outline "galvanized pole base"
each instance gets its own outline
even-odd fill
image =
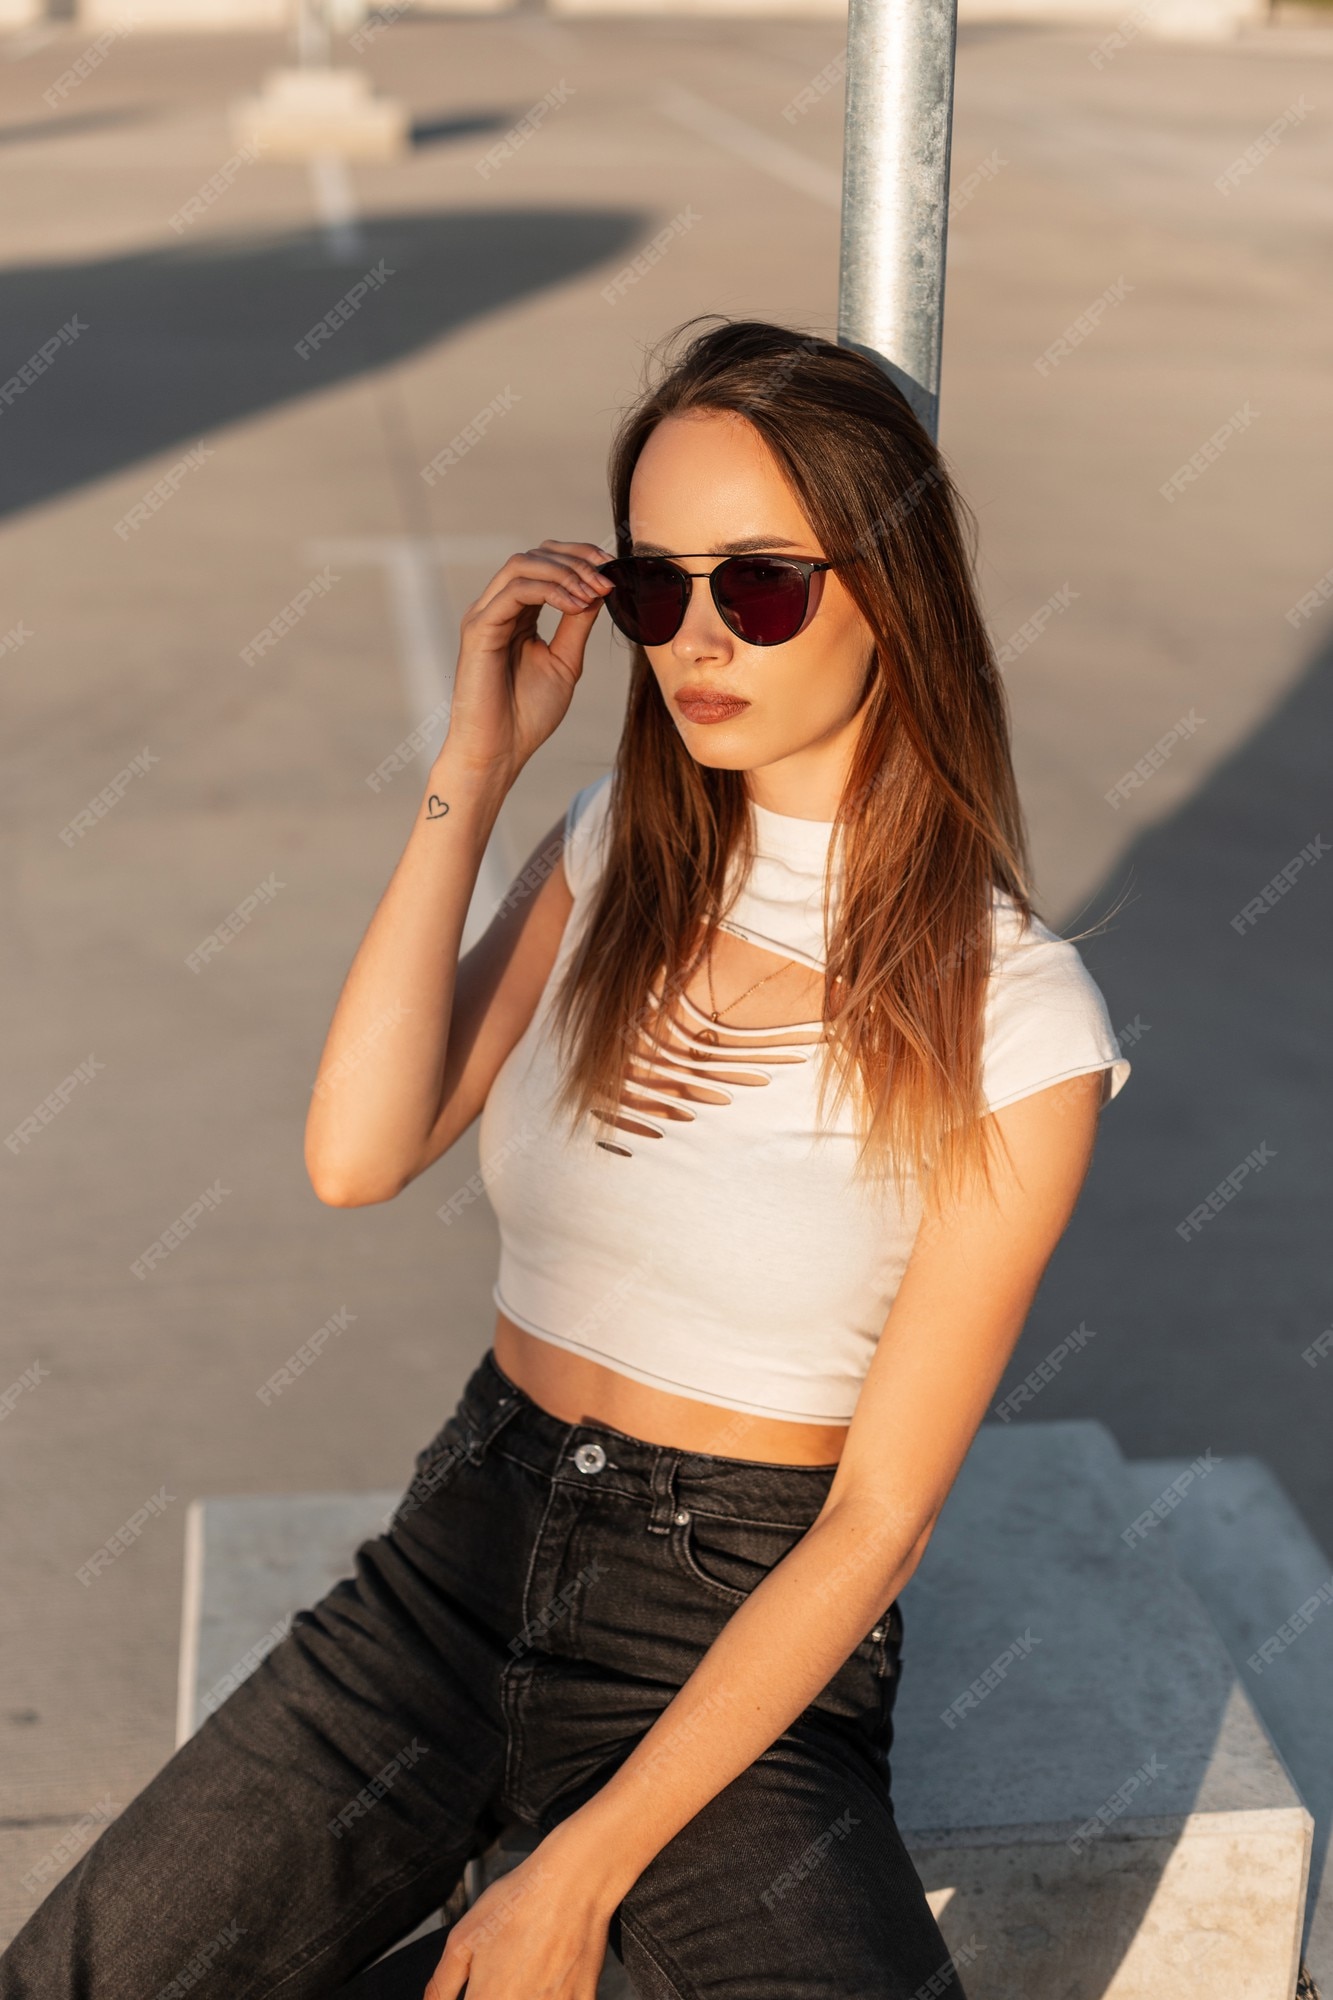
[[[838,340],[879,362],[907,397],[932,437],[937,437],[956,26],[956,0],[849,0]]]

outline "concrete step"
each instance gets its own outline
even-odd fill
[[[351,1571],[355,1548],[383,1531],[401,1493],[383,1492],[221,1497],[191,1501],[186,1518],[182,1625],[178,1667],[176,1741],[184,1742],[285,1634],[296,1611],[314,1603]],[[395,1951],[440,1928],[443,1920],[467,1907],[466,1893],[445,1912],[435,1913],[394,1947]]]
[[[373,96],[368,76],[356,69],[281,69],[268,74],[258,95],[238,101],[231,109],[232,135],[239,149],[270,159],[303,160],[328,154],[361,159],[393,159],[405,150],[409,141],[410,117],[402,102]]]
[[[1333,1997],[1333,1867],[1330,1863],[1330,1833],[1333,1828],[1333,1562],[1312,1536],[1271,1470],[1254,1457],[1224,1459],[1167,1514],[1163,1524],[1178,1567],[1207,1610],[1248,1693],[1315,1822],[1303,1948],[1305,1967],[1318,1990]],[[1185,1460],[1130,1461],[1129,1470],[1144,1507],[1172,1488],[1186,1468]]]
[[[904,1682],[895,1713],[894,1805],[910,1851],[973,2000],[1292,2000],[1313,1823],[1218,1633],[1172,1557],[1172,1539],[1146,1510],[1168,1482],[1146,1494],[1103,1427],[1085,1422],[982,1427],[917,1576],[904,1594]],[[396,1493],[208,1499],[191,1509],[180,1723],[188,1730],[279,1636],[289,1615],[347,1572],[356,1542],[381,1531]],[[469,1870],[471,1895],[528,1850],[520,1828]],[[622,1970],[610,1959],[598,2000],[629,2000]],[[1210,1474],[1195,1472],[1171,1521],[1208,1488]]]
[[[895,1813],[953,1951],[981,1948],[962,1968],[970,2000],[1268,2000],[1290,2000],[1295,1984],[1312,1823],[1200,1601],[1183,1580],[1161,1533],[1110,1434],[1095,1422],[983,1425],[903,1604],[906,1648],[893,1754]]]
[[[176,1739],[183,1742],[282,1637],[296,1611],[313,1603],[350,1571],[356,1546],[382,1532],[402,1494],[385,1492],[222,1497],[192,1500],[186,1515],[182,1628],[179,1655]]]

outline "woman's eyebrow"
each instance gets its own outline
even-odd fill
[[[755,536],[721,543],[715,551],[690,553],[738,554],[794,547],[800,545],[790,537],[774,536]],[[678,553],[658,544],[635,540],[632,544],[632,553],[639,555],[673,556]]]

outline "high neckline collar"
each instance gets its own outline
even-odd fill
[[[835,822],[811,819],[804,816],[781,814],[763,806],[754,800],[750,800],[753,809],[760,820],[799,827],[815,827],[823,829],[826,833],[831,831]]]
[[[826,865],[835,822],[809,819],[797,816],[778,813],[751,800],[757,852],[795,865],[822,871]]]

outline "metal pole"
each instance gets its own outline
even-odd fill
[[[296,41],[298,65],[303,68],[327,68],[331,61],[331,40],[330,27],[325,0],[297,0],[296,27]]]
[[[849,0],[838,340],[879,362],[908,399],[933,438],[937,438],[957,0]]]

